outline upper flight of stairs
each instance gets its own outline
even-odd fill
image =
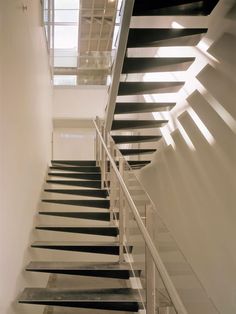
[[[135,28],[132,26],[129,30],[126,48],[126,54],[123,63],[117,96],[119,97],[115,105],[114,116],[111,129],[115,143],[119,145],[126,144],[125,148],[120,147],[124,156],[139,156],[144,153],[148,154],[148,160],[150,160],[151,154],[156,151],[156,144],[161,138],[159,129],[167,124],[169,120],[139,120],[141,115],[153,112],[166,112],[172,109],[176,103],[150,102],[145,102],[141,100],[142,95],[146,94],[150,95],[158,93],[176,93],[184,86],[185,82],[173,80],[174,81],[146,81],[140,80],[140,75],[156,72],[187,71],[196,58],[190,57],[162,57],[140,56],[134,52],[131,57],[129,51],[134,51],[140,48],[152,48],[178,46],[194,46],[198,44],[202,37],[207,32],[207,28],[151,28],[141,27]],[[180,15],[190,16],[209,15],[217,4],[218,0],[209,1],[171,0],[162,1],[150,0],[135,0],[132,17],[144,16],[148,22],[149,17],[165,15],[171,16]],[[139,101],[128,101],[122,96],[135,96],[139,96]],[[131,145],[136,143],[136,150],[127,149],[127,143]],[[129,79],[129,75],[137,75],[136,81]],[[149,146],[144,145],[145,149],[151,150],[144,152],[142,143],[149,143]],[[146,130],[143,137],[140,136],[145,128]],[[125,81],[122,77],[126,76]]]

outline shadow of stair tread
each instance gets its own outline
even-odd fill
[[[157,150],[155,149],[119,149],[122,155],[125,156],[133,155],[148,154],[154,153]]]
[[[184,86],[185,82],[183,81],[160,82],[153,82],[155,81],[149,82],[144,82],[146,81],[140,82],[133,82],[127,81],[125,82],[120,82],[119,85],[118,92],[118,96],[133,95],[140,95],[148,93],[148,94],[155,93],[172,93],[177,92]]]
[[[54,173],[50,172],[49,171],[48,176],[60,177],[65,178],[71,178],[89,180],[101,180],[101,173],[94,173],[96,172],[88,173],[62,173],[56,172]]]
[[[134,73],[144,73],[170,71],[183,71],[188,69],[195,59],[194,57],[149,57],[151,58],[145,57],[126,57],[124,60],[122,71],[123,74]]]
[[[61,250],[68,251],[94,253],[112,255],[119,255],[119,243],[117,242],[103,242],[95,241],[91,242],[87,241],[85,242],[79,241],[81,242],[75,241],[59,241],[61,242],[53,241],[36,241],[30,246],[33,248],[37,248],[55,250]],[[132,251],[132,246],[128,246],[126,247],[129,253]],[[124,247],[124,252],[126,252],[125,248]]]
[[[105,189],[44,189],[44,192],[52,193],[65,194],[76,195],[93,197],[102,198],[107,198],[108,194],[108,191]]]
[[[114,226],[104,225],[87,225],[81,226],[63,225],[56,225],[58,226],[52,225],[40,225],[35,227],[37,230],[50,231],[63,232],[74,233],[89,234],[105,236],[110,236],[114,237],[118,236],[119,232],[119,231],[118,227]]]
[[[176,28],[130,28],[128,38],[127,48],[150,47],[158,47],[163,45],[166,46],[175,46],[190,45],[197,44],[204,33],[205,34],[207,32],[207,28],[182,28],[184,29]]]
[[[97,173],[101,172],[100,167],[94,166],[71,166],[67,165],[69,166],[50,166],[49,168],[52,170],[60,170],[64,171],[81,172],[99,172]]]
[[[108,211],[98,211],[100,212],[95,211],[91,211],[87,210],[89,211],[77,211],[73,212],[67,211],[40,211],[39,214],[42,215],[53,216],[67,218],[84,219],[89,220],[106,221],[110,221],[111,215],[112,214]],[[115,214],[118,215],[118,213]]]
[[[96,161],[94,160],[51,160],[51,163],[54,164],[72,165],[79,166],[96,166]]]
[[[113,120],[112,125],[112,130],[132,129],[153,128],[161,127],[168,123],[168,120]]]
[[[161,139],[163,137],[159,135],[113,135],[112,137],[114,141],[116,144],[129,143],[133,143],[150,142],[155,142]]]
[[[185,0],[171,0],[159,1],[153,0],[149,1],[145,0],[137,0],[134,2],[133,15],[136,16],[141,16],[164,15],[166,16],[171,15],[200,15],[209,15],[217,4],[219,0],[210,0],[212,1],[205,0],[201,1]]]
[[[26,288],[22,293],[19,298],[19,303],[34,301],[55,301],[59,302],[68,301],[80,302],[78,301],[101,302],[108,302],[112,301],[117,302],[137,302],[140,298],[139,293],[135,289],[127,288],[103,289],[91,289],[85,290],[75,289],[45,288]]]
[[[92,207],[103,208],[107,208],[107,210],[110,206],[110,201],[105,199],[102,200],[98,199],[86,199],[80,200],[70,199],[66,200],[58,199],[42,199],[42,202],[46,203],[57,204],[68,205],[77,206]]]
[[[51,184],[67,185],[72,186],[88,187],[100,189],[101,187],[101,181],[99,180],[46,180],[46,183]]]
[[[117,102],[115,107],[115,111],[114,114],[118,114],[137,113],[152,112],[167,111],[171,110],[176,104],[177,103],[162,103],[140,102]]]

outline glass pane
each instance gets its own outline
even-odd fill
[[[78,9],[79,7],[79,0],[55,0],[55,5],[54,3],[55,9]]]
[[[75,75],[54,75],[53,82],[54,80],[54,85],[66,85],[75,86],[77,82],[77,76]]]
[[[60,26],[56,25],[55,28],[54,41],[54,45],[55,49],[59,48],[60,49],[66,49],[77,48],[78,38],[78,27],[76,26]]]
[[[79,11],[77,10],[55,10],[55,23],[74,23],[78,24],[79,15]]]

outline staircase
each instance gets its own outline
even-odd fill
[[[207,28],[149,28],[144,24],[151,25],[149,18],[152,22],[155,15],[158,20],[158,16],[190,16],[209,15],[217,4],[218,0],[208,1],[176,0],[172,1],[138,0],[134,0],[133,5],[131,19],[145,17],[145,23],[141,19],[143,27],[139,25],[135,28],[135,22],[131,25],[126,36],[120,37],[120,41],[125,41],[124,48],[120,53],[125,56],[123,62],[119,61],[114,66],[114,70],[115,74],[118,79],[117,86],[113,86],[114,92],[114,96],[110,98],[107,117],[106,129],[112,132],[113,138],[115,142],[121,148],[121,153],[131,159],[146,160],[147,164],[151,159],[152,155],[157,149],[157,143],[162,137],[160,129],[168,123],[168,120],[164,119],[153,120],[152,116],[147,113],[158,112],[163,116],[177,104],[175,103],[155,101],[153,97],[151,102],[146,102],[143,95],[147,94],[152,97],[153,94],[172,93],[176,93],[184,86],[185,82],[176,80],[173,75],[173,81],[144,81],[144,75],[156,72],[162,73],[176,71],[186,71],[195,60],[193,57],[156,57],[149,54],[153,52],[153,48],[179,46],[177,47],[192,46],[197,45],[203,36],[207,32]],[[146,166],[140,164],[139,168]],[[124,21],[127,25],[129,21]]]

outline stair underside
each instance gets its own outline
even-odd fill
[[[56,200],[50,199],[43,199],[42,202],[46,203],[61,204],[78,206],[91,207],[103,208],[107,208],[107,210],[110,206],[110,201],[108,200],[102,200],[98,199],[94,200],[95,199],[82,200],[78,200],[72,199],[74,200],[68,199],[69,200],[64,200],[54,199]]]
[[[27,271],[49,273],[65,274],[72,275],[76,275],[98,277],[115,278],[124,279],[128,279],[134,276],[139,276],[141,272],[140,267],[136,266],[137,265],[132,265],[132,269],[129,263],[106,263],[88,262],[84,263],[74,262],[31,262],[26,269]]]
[[[133,58],[129,57],[130,58],[125,58],[124,61],[122,71],[123,74],[138,73],[162,72],[169,71],[183,71],[187,70],[192,63],[195,59],[196,58],[176,58],[172,57],[166,58],[161,58],[157,57],[151,58],[137,57]]]
[[[164,126],[167,122],[168,124],[168,120],[113,120],[112,126],[112,130],[132,129],[154,128],[158,128]]]
[[[101,181],[99,180],[47,180],[46,183],[52,184],[56,184],[72,186],[88,187],[93,188],[101,188]]]
[[[72,233],[88,234],[106,236],[116,237],[119,233],[119,231],[118,227],[114,226],[103,226],[99,225],[99,226],[94,225],[78,226],[65,226],[67,225],[59,226],[44,225],[42,226],[36,226],[36,229],[40,230],[49,231],[63,232]]]
[[[101,180],[101,174],[99,173],[61,173],[57,172],[53,173],[49,172],[51,173],[48,173],[48,176],[60,177],[65,178],[70,178],[86,180]]]
[[[58,165],[60,164],[65,165],[82,166],[80,167],[87,166],[85,167],[90,166],[96,166],[96,161],[94,160],[53,160],[50,162],[54,165]]]
[[[122,155],[125,156],[137,155],[146,154],[150,154],[155,152],[157,150],[155,149],[119,149]]]
[[[210,0],[212,1],[206,0],[201,1],[185,0],[166,0],[162,1],[150,0],[149,1],[145,0],[135,0],[133,12],[134,16],[167,15],[209,15],[217,4],[219,0]]]
[[[197,45],[201,38],[203,34],[207,33],[207,28],[185,28],[181,29],[177,28],[155,28],[131,28],[129,31],[127,47],[130,48],[152,47],[171,46],[188,46]]]
[[[119,243],[115,242],[72,242],[66,241],[58,242],[43,241],[39,242],[34,242],[30,247],[37,248],[55,250],[72,251],[76,252],[80,252],[95,253],[100,254],[115,255],[119,255]],[[130,254],[132,250],[132,246],[128,246],[127,248],[129,252]],[[125,248],[124,251],[125,253]]]
[[[91,172],[89,173],[93,172],[98,173],[100,172],[100,168],[95,166],[51,166],[50,169],[53,170],[61,170],[65,171],[80,172]]]
[[[109,310],[131,311],[136,312],[140,309],[139,300],[139,294],[136,290],[128,288],[83,290],[71,289],[43,288],[27,288],[22,293],[19,298],[19,303],[34,304],[49,305],[54,306],[73,307],[105,309]]]
[[[137,103],[133,102],[129,103],[130,102],[125,102],[123,103],[116,103],[115,111],[114,114],[121,114],[138,113],[153,112],[168,111],[172,109],[175,105],[175,103],[146,103],[148,102],[141,103],[143,102]]]
[[[137,135],[113,135],[112,137],[114,141],[117,144],[130,143],[134,143],[151,142],[155,142],[161,139],[162,137],[163,136],[155,135],[146,135],[141,136]]]
[[[107,198],[108,194],[107,190],[103,189],[44,189],[45,192],[52,193],[62,194],[75,195],[92,197],[101,198]]]
[[[110,221],[111,213],[108,211],[90,211],[84,212],[86,211],[82,211],[70,212],[69,210],[67,211],[40,211],[39,213],[40,215],[51,216],[69,218],[84,219],[88,220],[103,221]]]
[[[175,81],[173,82],[121,82],[119,83],[118,96],[133,95],[153,94],[154,93],[171,93],[178,92],[180,89],[186,83],[184,82],[179,82]]]

